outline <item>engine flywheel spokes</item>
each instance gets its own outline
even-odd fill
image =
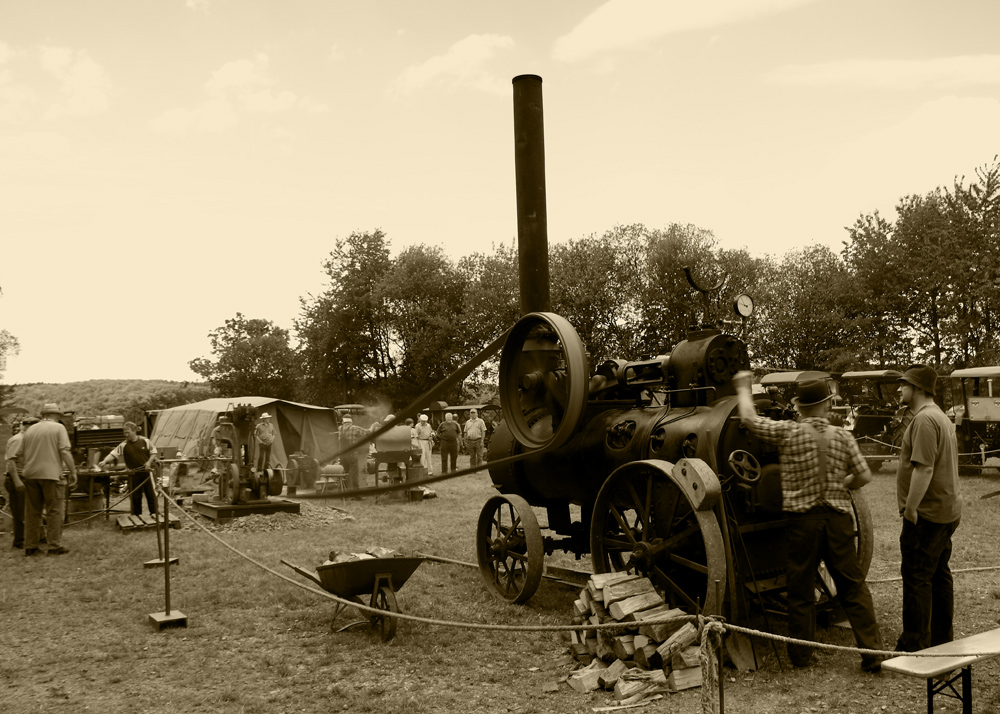
[[[717,602],[716,592],[725,592],[726,576],[725,546],[715,512],[711,510],[696,511],[671,475],[673,465],[662,461],[636,461],[620,467],[604,482],[595,502],[590,534],[594,573],[626,571],[648,577],[663,594],[669,605],[694,613],[697,609],[706,614],[720,614],[721,603]]]
[[[477,527],[477,556],[481,574],[489,590],[498,597],[511,603],[522,604],[534,594],[540,583],[544,566],[544,551],[541,531],[534,513],[528,503],[521,497],[516,495],[498,496],[487,501],[481,512]]]

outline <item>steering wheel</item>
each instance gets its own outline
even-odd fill
[[[752,454],[743,450],[735,450],[730,455],[728,459],[728,463],[730,467],[739,480],[747,484],[755,484],[761,479],[761,469],[758,459]]]

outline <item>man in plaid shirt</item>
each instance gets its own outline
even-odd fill
[[[752,372],[743,371],[734,376],[741,421],[760,440],[778,446],[780,462],[784,513],[789,522],[786,531],[787,555],[786,579],[788,606],[788,633],[791,638],[811,641],[815,640],[815,583],[820,560],[824,562],[834,581],[838,598],[850,622],[859,648],[881,650],[882,644],[871,595],[864,578],[854,542],[856,528],[851,515],[852,507],[849,489],[857,489],[871,481],[871,473],[853,437],[844,430],[830,425],[828,418],[831,398],[825,380],[806,381],[798,385],[797,396],[791,400],[799,415],[799,421],[777,421],[757,415],[751,395]],[[788,643],[789,659],[795,667],[806,667],[813,663],[812,647]],[[872,673],[880,672],[882,657],[862,655],[862,670]]]

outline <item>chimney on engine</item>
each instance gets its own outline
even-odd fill
[[[542,95],[542,78],[536,75],[519,75],[512,79],[513,89],[516,191],[518,236],[518,257],[520,304],[522,314],[550,311],[550,304],[544,150],[544,133]]]

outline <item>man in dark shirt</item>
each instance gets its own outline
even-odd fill
[[[157,450],[148,438],[138,436],[138,426],[132,422],[126,422],[123,428],[126,439],[122,442],[107,456],[99,464],[104,469],[113,461],[124,459],[125,465],[131,472],[128,478],[128,484],[131,495],[132,514],[142,515],[142,499],[145,494],[149,514],[157,514],[156,500],[152,480],[151,467],[156,458]]]
[[[442,474],[457,470],[457,461],[459,446],[459,441],[462,431],[461,426],[453,419],[453,413],[446,413],[445,420],[438,426],[437,433],[440,441],[441,463]]]

